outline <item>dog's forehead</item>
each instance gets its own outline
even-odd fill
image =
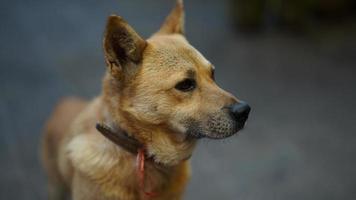
[[[189,44],[187,40],[182,36],[177,34],[175,35],[171,35],[155,36],[147,40],[149,45],[145,51],[144,56],[146,63],[158,65],[163,68],[167,68],[180,70],[183,68],[188,68],[192,69],[201,67],[209,69],[213,66],[210,63],[202,54]]]

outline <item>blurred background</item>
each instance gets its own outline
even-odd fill
[[[184,199],[207,199],[276,200],[280,199],[295,200],[356,200],[356,18],[355,1],[348,0],[185,0],[187,39],[216,66],[216,81],[222,87],[250,103],[253,109],[246,128],[237,136],[221,141],[202,140],[192,158],[193,174]],[[115,13],[122,16],[143,36],[147,38],[157,29],[174,4],[174,0],[108,0],[104,1],[88,0],[84,1],[68,0],[55,1],[41,0],[32,1],[16,0],[1,0],[0,6],[0,199],[46,200],[46,180],[38,158],[39,139],[43,125],[57,101],[63,96],[76,95],[91,98],[99,94],[101,81],[105,68],[101,44],[105,22],[108,15]]]

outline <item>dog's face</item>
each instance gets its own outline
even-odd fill
[[[248,116],[250,109],[248,105],[240,101],[229,93],[218,87],[214,80],[214,66],[187,42],[183,34],[183,8],[179,2],[176,7],[168,17],[159,31],[146,41],[139,37],[127,23],[117,16],[111,16],[108,21],[104,44],[104,48],[110,74],[110,81],[107,85],[111,95],[117,95],[120,100],[113,100],[112,103],[118,103],[114,108],[120,110],[121,114],[127,116],[131,120],[146,127],[161,127],[177,133],[195,138],[205,137],[217,139],[231,136],[243,127]]]
[[[231,106],[239,102],[236,98],[216,85],[214,78],[214,66],[186,41],[182,35],[178,34],[172,35],[156,35],[147,41],[147,45],[143,54],[142,64],[136,75],[132,80],[136,84],[126,87],[131,98],[126,98],[126,109],[140,121],[148,123],[161,124],[166,124],[174,130],[180,133],[196,137],[223,138],[231,135],[241,129],[245,120],[239,121],[231,112]]]

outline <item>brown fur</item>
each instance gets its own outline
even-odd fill
[[[176,6],[168,17],[159,31],[146,41],[141,38],[122,18],[115,16],[109,17],[104,40],[104,50],[108,68],[103,81],[103,93],[90,102],[74,98],[68,98],[61,101],[48,121],[43,139],[43,161],[49,177],[50,193],[50,199],[63,199],[70,194],[74,200],[120,199],[124,200],[137,199],[143,199],[135,169],[136,157],[113,143],[98,133],[94,126],[98,122],[115,123],[145,145],[148,154],[154,156],[155,162],[160,163],[164,166],[164,170],[159,170],[150,163],[146,162],[146,190],[158,193],[157,199],[181,199],[186,184],[190,175],[189,158],[195,146],[197,139],[186,134],[189,130],[209,132],[209,123],[224,119],[220,124],[228,124],[230,118],[220,110],[225,106],[237,102],[237,99],[217,86],[214,81],[212,75],[213,66],[196,50],[188,43],[184,36],[183,4],[179,0]],[[175,85],[186,77],[193,77],[197,83],[197,87],[194,92],[181,92],[175,89]],[[231,125],[223,130],[233,132]],[[199,130],[195,128],[194,124],[199,124]]]

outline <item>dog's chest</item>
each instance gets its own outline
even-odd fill
[[[79,171],[87,180],[84,182],[89,182],[96,188],[102,192],[102,196],[106,196],[109,199],[139,199],[143,191],[151,191],[157,193],[157,198],[153,199],[171,199],[167,197],[180,195],[183,191],[187,180],[189,176],[189,163],[186,161],[173,168],[168,171],[162,172],[155,167],[148,163],[145,165],[145,175],[144,190],[140,187],[140,183],[137,172],[136,157],[115,146],[108,145],[106,139],[101,136],[95,135],[77,135],[68,145],[69,157],[73,165],[75,171]]]

